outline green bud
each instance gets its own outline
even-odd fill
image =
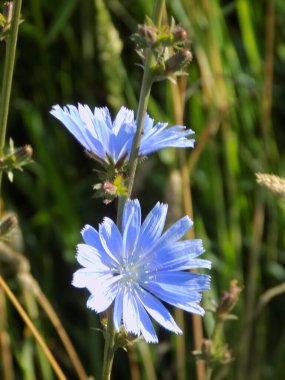
[[[5,2],[3,8],[3,14],[0,14],[0,41],[3,40],[5,40],[7,36],[10,29],[13,13],[13,6],[14,6],[13,2]]]
[[[30,162],[31,160],[32,155],[33,151],[31,146],[29,145],[25,145],[25,146],[11,150],[11,152],[1,157],[0,158],[0,170],[5,170],[10,171],[14,169],[19,169],[24,165]]]

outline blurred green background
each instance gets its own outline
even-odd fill
[[[139,169],[134,195],[140,198],[145,215],[158,200],[171,202],[174,220],[185,214],[185,195],[189,198],[187,180],[191,183],[191,194],[196,236],[203,239],[207,251],[204,257],[213,261],[211,292],[204,296],[206,308],[211,308],[229,286],[230,279],[236,279],[244,288],[234,312],[240,319],[225,323],[225,339],[235,359],[231,364],[215,369],[211,379],[282,379],[285,373],[285,295],[281,293],[269,301],[262,309],[257,308],[264,292],[283,283],[285,279],[285,202],[256,183],[255,172],[266,172],[285,176],[283,148],[285,144],[285,3],[281,0],[238,0],[234,1],[210,0],[168,0],[166,17],[172,16],[187,29],[192,41],[193,60],[189,69],[189,76],[181,80],[175,89],[168,80],[154,85],[148,111],[155,120],[175,124],[182,116],[183,124],[195,130],[196,148],[184,154],[169,150],[151,156]],[[87,223],[97,226],[104,216],[115,217],[116,203],[106,206],[94,196],[92,187],[97,181],[96,164],[84,154],[83,149],[74,139],[49,113],[53,105],[87,103],[90,107],[107,105],[114,116],[121,105],[136,109],[142,74],[139,58],[129,37],[152,11],[153,0],[83,0],[29,0],[24,1],[19,35],[7,139],[12,137],[17,147],[30,142],[34,150],[34,162],[21,173],[16,173],[12,184],[4,177],[3,194],[5,210],[17,212],[24,239],[24,252],[29,261],[32,274],[51,303],[71,338],[88,374],[100,378],[103,341],[98,317],[86,309],[87,292],[71,287],[72,274],[78,266],[75,261],[75,246],[80,240],[80,229]],[[128,355],[121,350],[115,358],[114,379],[156,379],[150,369],[154,366],[157,379],[195,379],[195,363],[191,317],[186,315],[183,339],[185,349],[184,370],[177,369],[177,343],[175,337],[159,329],[160,345],[135,349]],[[37,349],[33,339],[9,301],[5,301],[1,295],[2,314],[1,325],[11,341],[5,352],[2,339],[2,357],[0,370],[4,379],[48,380],[56,378],[45,358]],[[16,276],[8,280],[10,285],[29,313],[69,379],[78,378],[46,313],[26,295]],[[204,320],[204,336],[208,338],[214,325],[210,310]],[[11,377],[4,378],[5,362],[3,353],[12,353]],[[0,47],[2,68],[5,49],[3,41]]]

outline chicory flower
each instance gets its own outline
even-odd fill
[[[95,108],[94,112],[86,105],[78,104],[78,107],[71,105],[62,108],[58,105],[54,105],[50,113],[59,120],[88,152],[103,165],[112,165],[118,167],[123,166],[129,159],[136,130],[136,122],[134,119],[134,112],[124,107],[120,109],[114,121],[112,121],[108,108]],[[143,132],[139,152],[139,156],[144,156],[164,148],[173,147],[180,148],[193,147],[195,140],[186,137],[194,133],[190,128],[186,130],[184,126],[177,125],[167,128],[167,123],[158,123],[154,126],[154,120],[146,115],[143,128]]]
[[[106,217],[100,225],[98,231],[89,225],[85,226],[82,231],[84,243],[77,246],[77,260],[84,267],[74,272],[73,285],[80,288],[87,288],[91,294],[87,302],[87,307],[99,313],[103,312],[113,305],[113,320],[115,328],[118,332],[122,324],[126,332],[138,336],[142,335],[147,342],[156,343],[158,339],[151,321],[150,316],[166,329],[178,334],[182,332],[165,306],[162,301],[191,313],[203,315],[205,310],[200,306],[201,292],[209,288],[210,277],[206,274],[192,273],[187,270],[195,268],[210,268],[211,264],[208,260],[196,259],[204,250],[201,239],[185,240],[180,240],[193,224],[189,217],[182,218],[163,233],[167,211],[167,205],[158,202],[141,225],[141,208],[138,200],[128,200],[124,207],[122,222],[122,234],[111,219]]]

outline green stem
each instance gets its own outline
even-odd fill
[[[212,372],[212,368],[208,367],[207,366],[206,373],[206,378],[204,379],[209,380],[211,380],[213,371]]]
[[[115,350],[115,335],[116,333],[113,322],[113,308],[111,307],[108,312],[108,318],[107,327],[105,335],[105,343],[104,352],[103,367],[101,380],[110,380]]]
[[[131,196],[134,180],[138,163],[139,153],[139,149],[143,127],[149,99],[151,89],[153,82],[153,74],[152,67],[154,58],[152,53],[150,49],[148,49],[144,66],[144,71],[141,88],[138,107],[136,118],[137,128],[132,147],[128,168],[129,177],[127,183],[128,194],[128,198],[132,197]],[[152,19],[155,25],[159,26],[161,24],[162,14],[165,2],[165,0],[156,0],[154,4],[153,13]],[[125,197],[119,197],[118,208],[118,212],[117,219],[119,228],[121,228],[121,222],[123,209],[127,198]]]
[[[151,89],[153,82],[153,74],[152,67],[154,59],[151,50],[147,50],[144,71],[141,88],[137,113],[136,116],[137,128],[133,143],[128,167],[129,177],[127,182],[128,198],[132,197],[131,196],[134,180],[138,162],[139,149],[142,131]],[[108,323],[105,338],[104,358],[103,367],[102,380],[110,380],[111,372],[115,350],[115,336],[116,332],[113,323],[113,308],[110,308],[108,318]],[[165,0],[155,0],[152,19],[155,25],[159,26],[161,24],[162,14],[165,2]],[[127,198],[122,196],[118,199],[117,225],[121,231],[122,217],[123,210]]]
[[[136,118],[137,126],[137,130],[134,139],[128,167],[129,178],[128,179],[128,197],[130,197],[132,191],[134,180],[135,175],[138,162],[139,150],[142,132],[150,94],[151,88],[153,81],[152,69],[151,68],[153,60],[152,52],[148,51],[144,68],[144,72],[140,94],[139,102],[138,107]]]
[[[219,355],[219,351],[220,352],[223,345],[223,320],[217,318],[213,333],[212,334],[211,339],[212,343],[211,352],[211,356],[215,357],[215,356]],[[206,362],[206,369],[205,380],[211,380],[213,373],[213,369],[210,362]]]
[[[21,10],[22,0],[15,0],[11,24],[11,28],[8,34],[7,38],[6,47],[6,51],[3,75],[3,79],[1,96],[0,113],[0,155],[2,155],[6,137],[7,124],[10,101],[12,83],[15,61],[15,57],[20,17]],[[2,172],[0,172],[0,187],[1,189]]]

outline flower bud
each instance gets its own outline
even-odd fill
[[[217,316],[220,317],[224,316],[224,315],[229,313],[235,305],[239,298],[239,295],[242,290],[242,288],[238,286],[238,284],[237,280],[232,280],[230,284],[230,288],[229,291],[225,291],[222,296],[219,304],[216,311]]]
[[[185,66],[191,62],[192,58],[192,54],[189,49],[184,49],[177,52],[170,58],[165,62],[165,74],[168,75],[172,73],[174,73],[180,70]]]
[[[145,25],[139,25],[138,28],[138,33],[144,42],[146,46],[150,45],[154,45],[157,41],[157,31],[155,27],[153,26],[148,25],[144,24]]]
[[[17,149],[16,150],[13,155],[16,164],[20,165],[27,161],[31,159],[33,152],[33,150],[31,146],[30,145],[26,145]]]
[[[117,186],[113,183],[109,181],[107,181],[103,183],[103,189],[104,193],[109,195],[116,196],[117,192]]]
[[[22,166],[30,162],[33,151],[31,146],[29,145],[25,145],[25,146],[18,148],[17,148],[9,153],[2,157],[0,157],[0,170],[6,170],[10,171],[15,168],[19,169]]]
[[[11,24],[13,13],[13,2],[6,2],[3,7],[3,11],[2,15],[0,12],[0,41],[2,41],[6,39],[11,26]]]
[[[173,32],[173,36],[174,42],[178,43],[182,43],[187,41],[188,39],[188,34],[186,30],[182,27],[180,25],[176,25],[178,26],[175,26]]]
[[[5,2],[3,8],[3,16],[5,17],[6,21],[6,25],[11,23],[13,12],[14,3],[11,1],[7,1],[9,2]]]

